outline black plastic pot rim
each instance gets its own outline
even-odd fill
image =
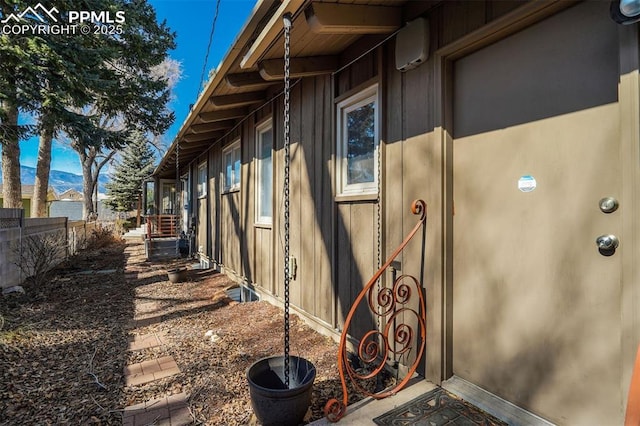
[[[256,391],[267,394],[268,393],[277,393],[283,396],[289,393],[293,395],[299,393],[312,385],[315,380],[315,371],[313,373],[308,375],[311,379],[298,384],[297,386],[286,389],[280,389],[268,388],[258,385],[250,378],[249,371],[257,364],[263,361],[276,358],[280,358],[284,359],[284,355],[274,355],[259,359],[253,363],[246,369],[245,374],[246,377]],[[310,366],[315,370],[315,367],[312,363],[304,358],[296,356],[290,356],[290,362],[303,362]]]

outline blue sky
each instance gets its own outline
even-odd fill
[[[182,78],[176,87],[173,100],[170,105],[176,116],[175,122],[163,137],[166,146],[170,144],[187,116],[190,104],[195,103],[199,90],[199,84],[216,7],[216,0],[148,0],[156,10],[159,21],[166,20],[168,25],[177,35],[177,48],[169,55],[182,63]],[[206,82],[209,71],[217,67],[244,25],[257,0],[221,0],[215,30],[204,77]],[[81,174],[81,167],[77,154],[62,143],[54,141],[51,166],[52,170],[59,170]],[[21,142],[21,165],[35,167],[37,162],[38,138],[32,138]]]

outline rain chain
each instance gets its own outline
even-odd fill
[[[285,387],[290,388],[289,353],[289,312],[290,296],[289,292],[290,278],[290,262],[289,243],[290,235],[289,212],[290,204],[289,195],[290,161],[290,35],[292,24],[292,15],[288,13],[283,16],[284,36],[284,142],[284,251],[284,369]]]
[[[178,189],[180,185],[179,168],[179,149],[180,151],[179,140],[176,144],[176,177],[175,181],[174,204],[174,213],[176,216],[176,233],[178,238],[176,238],[175,254],[176,258],[180,257],[180,253],[179,249],[180,243],[179,233],[181,222],[180,224],[181,211],[179,215],[178,194]],[[159,219],[157,223],[160,223]]]

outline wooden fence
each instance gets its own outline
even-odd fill
[[[79,251],[87,247],[87,244],[92,234],[92,232],[98,228],[98,222],[94,221],[89,222],[85,221],[68,221],[67,224],[68,246],[68,255],[74,255]]]
[[[20,261],[20,249],[27,238],[42,237],[60,238],[63,242],[66,237],[66,246],[56,262],[61,262],[71,255],[86,247],[92,233],[98,226],[96,222],[76,221],[68,221],[67,217],[51,218],[23,218],[23,209],[0,209],[0,289],[20,284],[27,278],[22,270],[18,265]]]

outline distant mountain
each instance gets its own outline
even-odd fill
[[[69,189],[73,189],[82,192],[83,180],[82,176],[67,172],[55,170],[50,170],[49,185],[53,187],[58,194],[59,194]],[[25,185],[33,185],[35,181],[36,169],[32,167],[25,166],[21,166],[21,183]],[[101,194],[106,192],[105,185],[109,181],[109,177],[105,174],[101,174],[99,178],[99,183],[98,190]],[[2,183],[2,173],[0,169],[0,183]]]

